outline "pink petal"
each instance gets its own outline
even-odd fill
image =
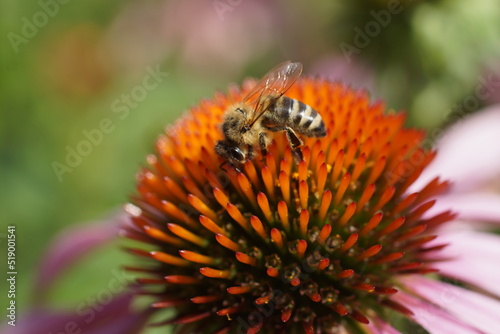
[[[445,261],[433,263],[433,267],[439,269],[441,274],[451,278],[455,278],[483,289],[500,297],[500,267],[497,265],[500,258],[500,236],[488,233],[479,232],[468,229],[461,231],[445,231],[428,246],[445,243],[449,245],[437,253],[428,255],[434,257],[438,254],[439,257],[449,259]]]
[[[497,333],[500,328],[500,302],[492,298],[457,286],[420,276],[408,277],[401,280],[405,284],[407,288],[445,310],[453,316],[472,327],[488,333]]]
[[[438,154],[436,158],[411,188],[412,192],[421,188],[436,176],[440,175],[444,179],[454,181],[453,191],[474,189],[500,177],[500,150],[497,146],[500,141],[500,105],[495,105],[487,108],[462,120],[446,131],[443,137],[437,139]]]
[[[434,305],[402,291],[397,292],[391,299],[404,305],[411,309],[415,313],[410,318],[431,333],[440,334],[446,333],[461,334],[466,334],[481,333],[480,331],[462,322],[459,317],[455,317],[444,310]]]
[[[431,215],[445,211],[450,209],[454,212],[458,213],[458,218],[464,220],[500,223],[500,196],[494,193],[480,192],[476,192],[474,193],[453,193],[439,197],[434,207],[429,210],[427,214]]]
[[[120,213],[109,219],[98,221],[89,225],[82,225],[71,227],[60,233],[52,243],[52,245],[43,257],[38,275],[37,284],[37,291],[41,292],[46,291],[51,283],[69,266],[80,258],[92,251],[97,247],[109,241],[117,236],[119,227],[129,219],[124,213]]]

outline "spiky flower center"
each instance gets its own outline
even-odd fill
[[[221,138],[220,125],[223,113],[230,105],[241,100],[252,83],[248,83],[243,90],[232,88],[227,96],[220,95],[195,107],[157,141],[157,155],[148,156],[149,167],[139,174],[138,196],[133,199],[132,216],[135,227],[125,231],[128,237],[153,245],[146,249],[130,249],[133,253],[149,260],[154,267],[134,269],[148,272],[151,276],[138,279],[145,289],[157,296],[156,308],[176,307],[177,315],[164,323],[177,324],[178,332],[223,333],[336,333],[340,327],[356,333],[373,316],[384,318],[389,308],[407,315],[412,312],[389,298],[398,291],[397,276],[403,274],[425,274],[433,271],[423,254],[429,251],[425,244],[436,237],[432,233],[436,226],[454,218],[449,211],[425,220],[421,217],[434,203],[432,197],[445,188],[447,184],[436,179],[418,193],[407,193],[408,188],[435,155],[420,148],[424,133],[403,127],[404,114],[384,114],[382,103],[371,104],[364,93],[351,90],[341,85],[318,80],[302,79],[286,95],[310,105],[322,115],[329,133],[322,139],[306,138],[302,149],[303,161],[295,163],[284,135],[276,135],[267,155],[246,162],[241,171],[228,166],[220,168],[222,162],[213,149],[215,141]],[[149,291],[155,285],[160,288]]]

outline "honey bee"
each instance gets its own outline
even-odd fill
[[[302,71],[302,63],[287,61],[276,66],[263,77],[241,102],[229,108],[225,114],[222,129],[225,138],[217,142],[215,146],[216,153],[234,166],[238,166],[255,157],[254,148],[258,145],[263,156],[267,155],[267,147],[271,141],[269,137],[270,132],[284,132],[297,160],[302,160],[300,147],[303,143],[297,134],[309,137],[324,137],[326,133],[325,125],[320,115],[311,107],[295,99],[290,98],[284,95],[300,76]]]

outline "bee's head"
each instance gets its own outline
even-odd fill
[[[234,166],[243,165],[247,159],[245,154],[234,142],[226,140],[221,140],[216,143],[215,148],[216,153],[220,156],[225,159]]]
[[[239,140],[237,137],[244,133],[248,131],[247,126],[248,128],[247,121],[247,114],[243,108],[237,107],[227,113],[227,116],[226,116],[222,126],[222,129],[226,138],[235,141]]]

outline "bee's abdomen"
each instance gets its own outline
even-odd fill
[[[325,125],[321,117],[315,109],[297,100],[286,97],[282,97],[276,102],[275,109],[275,114],[277,119],[281,119],[283,123],[289,126],[299,133],[311,137],[322,137],[326,135]]]

